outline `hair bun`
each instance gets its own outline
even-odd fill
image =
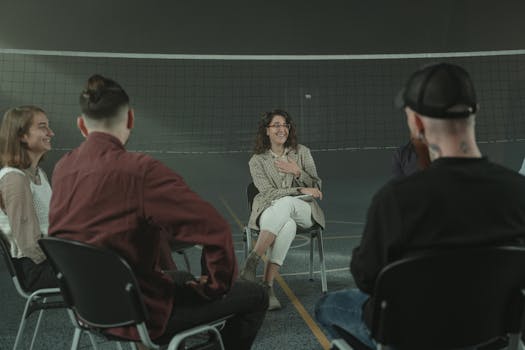
[[[87,84],[80,95],[80,103],[83,114],[95,119],[112,117],[117,114],[120,107],[129,104],[129,97],[119,84],[112,80],[104,77],[98,74],[94,74],[88,79]]]
[[[102,89],[93,90],[89,89],[88,91],[87,89],[87,95],[88,93],[90,103],[94,103],[95,104],[99,102],[102,96]]]

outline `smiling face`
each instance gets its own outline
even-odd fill
[[[275,147],[275,146],[280,147],[284,145],[288,138],[289,132],[289,124],[287,124],[286,120],[283,116],[279,115],[275,115],[266,129],[266,134],[269,138],[272,146]]]
[[[48,151],[51,150],[51,139],[54,135],[53,131],[49,128],[49,122],[47,117],[44,113],[40,112],[36,112],[32,119],[31,125],[27,133],[21,137],[21,142],[25,144],[28,152],[33,159],[34,156],[37,160]]]

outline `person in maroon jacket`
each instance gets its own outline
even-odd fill
[[[262,323],[268,304],[268,297],[263,287],[252,282],[236,280],[237,266],[229,225],[213,207],[191,190],[180,176],[158,161],[145,154],[129,152],[124,148],[134,124],[134,113],[129,104],[129,97],[122,87],[113,80],[93,74],[80,96],[82,115],[77,118],[78,127],[86,140],[77,148],[66,154],[56,165],[52,180],[54,191],[50,206],[50,235],[110,248],[124,258],[131,266],[139,282],[143,298],[150,317],[147,324],[152,338],[166,337],[195,325],[233,314],[222,331],[225,348],[249,349]],[[197,280],[185,272],[166,273],[163,269],[166,265],[174,265],[168,246],[175,241],[202,245],[202,269],[205,273]],[[134,340],[140,339],[133,328],[123,327],[112,331],[117,335]]]

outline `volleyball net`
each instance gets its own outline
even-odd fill
[[[437,54],[331,56],[216,56],[117,54],[10,50],[0,50],[0,106],[2,110],[22,104],[35,104],[45,109],[55,132],[54,147],[61,149],[72,149],[80,143],[81,137],[76,128],[76,118],[79,114],[78,96],[89,76],[97,72],[120,83],[129,94],[136,116],[136,124],[128,148],[153,153],[227,153],[251,151],[258,122],[262,113],[278,107],[289,111],[297,125],[299,141],[315,150],[358,150],[396,147],[407,141],[408,132],[403,111],[395,108],[393,100],[411,73],[424,64],[443,61],[460,64],[470,72],[475,85],[480,106],[477,119],[477,137],[480,142],[521,142],[525,141],[525,52],[519,51]]]

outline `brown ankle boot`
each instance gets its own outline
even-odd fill
[[[278,310],[282,308],[282,307],[279,301],[276,297],[274,292],[273,285],[270,286],[267,281],[263,281],[263,285],[267,290],[267,291],[269,298],[268,310],[270,311],[274,310]]]
[[[245,261],[244,266],[241,271],[240,276],[240,278],[246,280],[255,282],[256,280],[256,274],[257,266],[261,257],[256,254],[253,250],[248,256]]]

